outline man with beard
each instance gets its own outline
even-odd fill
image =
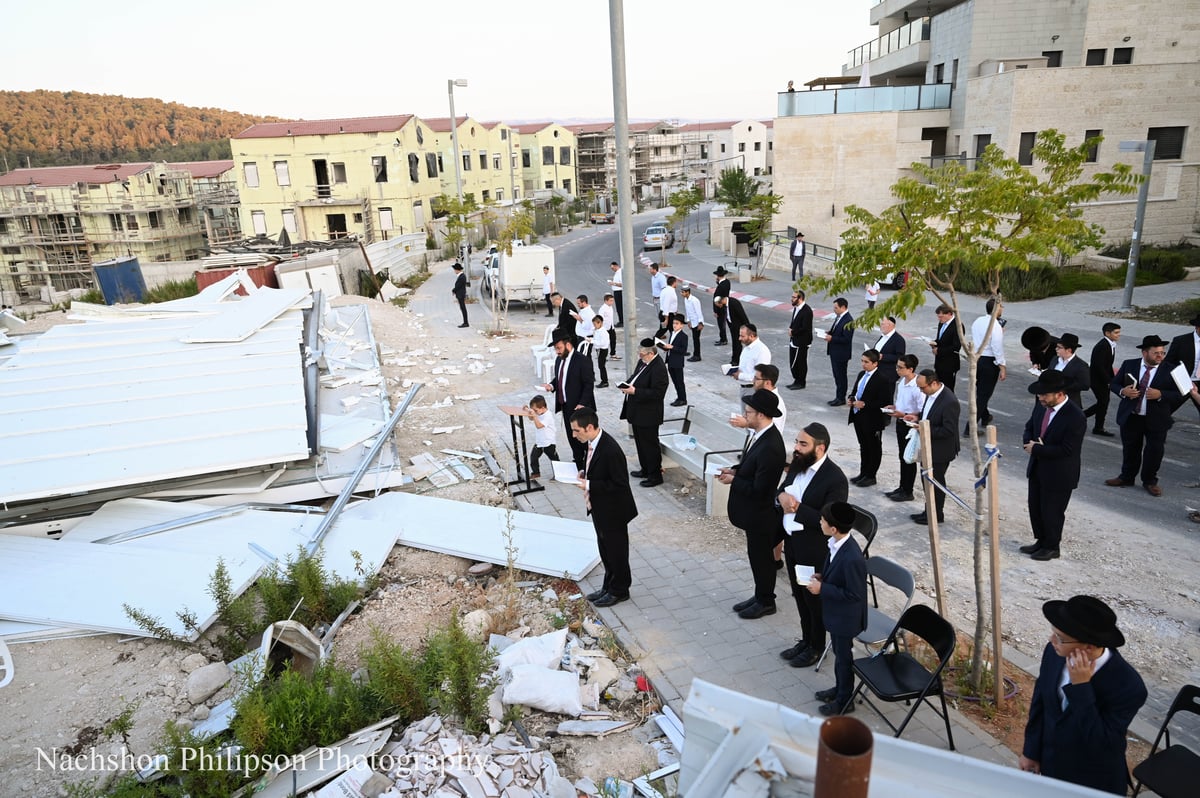
[[[804,389],[806,385],[809,349],[813,339],[813,311],[806,303],[806,296],[804,290],[794,289],[792,295],[792,312],[788,329],[789,343],[789,366],[793,381],[785,387],[792,390]]]

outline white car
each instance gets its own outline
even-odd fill
[[[646,228],[643,237],[643,249],[661,249],[673,247],[674,241],[674,234],[668,227],[657,225]]]

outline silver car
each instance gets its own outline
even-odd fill
[[[643,249],[661,249],[673,247],[674,241],[674,233],[667,227],[659,225],[655,225],[647,228],[644,233],[643,238]]]

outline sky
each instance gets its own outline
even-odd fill
[[[58,90],[157,98],[187,105],[298,119],[410,114],[431,118],[449,116],[447,79],[463,78],[469,85],[455,88],[455,112],[485,121],[613,119],[610,3],[603,0],[354,0],[340,3],[329,0],[124,0],[117,4],[83,0],[39,0],[12,4],[4,12],[5,46],[0,52],[0,90]],[[747,0],[709,3],[696,0],[623,0],[628,112],[630,119],[689,121],[775,117],[777,95],[793,79],[798,87],[818,76],[840,75],[848,51],[876,37],[868,15],[876,0]]]

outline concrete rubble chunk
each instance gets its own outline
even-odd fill
[[[201,704],[221,689],[232,677],[232,672],[225,663],[220,662],[206,665],[193,671],[188,677],[186,684],[186,692],[188,701],[194,705]]]
[[[179,664],[179,668],[185,673],[189,674],[208,664],[210,660],[202,654],[194,653],[184,658]]]

